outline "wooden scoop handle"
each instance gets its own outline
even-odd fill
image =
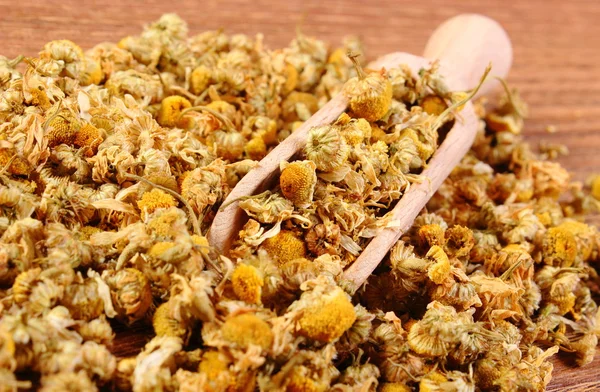
[[[367,279],[404,232],[409,229],[416,217],[454,168],[471,147],[478,128],[478,120],[470,103],[462,110],[454,126],[440,147],[428,163],[428,167],[422,172],[423,182],[411,186],[391,212],[392,224],[377,234],[357,259],[344,273],[344,279],[348,281],[348,289],[357,290]],[[496,76],[505,77],[509,70],[512,59],[512,50],[509,38],[505,32],[494,20],[478,15],[460,15],[445,22],[434,32],[425,50],[425,55],[431,59],[439,59],[442,63],[441,73],[445,78],[450,89],[454,91],[474,88],[487,66],[491,62]],[[487,84],[478,91],[488,92],[494,84]]]

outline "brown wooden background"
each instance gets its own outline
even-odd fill
[[[600,0],[453,0],[378,1],[360,0],[291,0],[287,1],[251,0],[160,1],[156,0],[124,2],[116,0],[93,1],[71,0],[0,0],[0,54],[11,57],[19,54],[35,55],[46,41],[57,39],[71,39],[87,49],[102,41],[116,41],[126,35],[139,33],[143,24],[155,20],[165,12],[176,12],[188,22],[192,34],[211,29],[224,28],[229,32],[252,34],[263,32],[268,46],[275,47],[286,45],[294,36],[295,25],[301,23],[304,32],[335,43],[347,34],[355,34],[363,39],[369,57],[400,50],[420,55],[430,34],[437,25],[449,17],[466,12],[482,13],[499,21],[509,33],[514,47],[514,63],[508,81],[520,89],[525,99],[530,105],[530,116],[526,128],[526,136],[534,145],[542,141],[567,144],[571,155],[560,160],[581,181],[593,172],[600,172]],[[570,370],[568,363],[557,361],[551,390],[600,390],[585,383],[600,381],[600,358],[583,369]],[[131,340],[132,345],[122,346],[117,350],[124,354],[143,343],[142,336]],[[556,126],[558,133],[550,134],[545,131],[548,125]]]

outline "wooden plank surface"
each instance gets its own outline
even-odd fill
[[[94,1],[69,0],[19,1],[0,0],[0,54],[7,56],[35,55],[47,41],[54,39],[71,39],[86,49],[104,41],[116,41],[127,34],[138,34],[143,24],[156,19],[163,13],[174,11],[188,21],[191,33],[224,27],[227,31],[251,34],[264,33],[266,43],[272,47],[284,46],[294,37],[294,26],[301,24],[303,31],[336,44],[344,35],[353,34],[362,37],[370,58],[392,51],[404,51],[420,55],[431,32],[442,21],[459,13],[474,12],[485,14],[499,21],[509,33],[514,46],[514,62],[508,81],[519,88],[531,108],[526,127],[527,138],[535,145],[541,141],[566,144],[572,154],[560,160],[581,181],[594,172],[600,172],[600,36],[600,0],[536,0],[522,1],[500,0],[489,1],[471,0],[370,1],[350,0],[306,0],[270,1],[266,0],[140,1],[121,2],[116,0]],[[550,391],[600,390],[588,383],[600,380],[600,357],[584,369],[572,369],[568,362],[557,360]],[[137,331],[134,337],[121,333],[119,341],[129,343],[115,347],[118,354],[131,355],[145,342],[143,331]],[[548,134],[545,129],[550,125],[556,126],[558,133]]]

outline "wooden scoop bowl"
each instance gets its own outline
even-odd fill
[[[491,63],[493,76],[506,77],[512,62],[512,48],[507,34],[497,22],[481,15],[465,14],[450,18],[436,29],[429,40],[422,57],[400,52],[388,54],[369,64],[368,69],[394,68],[406,63],[415,74],[422,68],[430,65],[433,60],[441,60],[440,71],[452,91],[466,91],[476,86],[486,67]],[[468,103],[462,110],[455,124],[429,162],[422,174],[427,180],[411,186],[391,212],[394,226],[384,229],[374,237],[359,257],[344,273],[344,277],[355,291],[362,285],[400,237],[412,224],[417,215],[470,148],[474,140],[478,126],[472,105]],[[217,213],[208,234],[209,243],[222,253],[226,254],[247,218],[237,203],[240,197],[254,195],[272,187],[279,175],[280,162],[293,160],[293,156],[299,156],[306,143],[310,127],[333,123],[347,108],[349,99],[341,92],[317,112],[298,129],[274,149],[251,171],[234,188],[223,203],[225,207]],[[477,96],[483,95],[493,89],[498,81],[488,80],[479,90]]]

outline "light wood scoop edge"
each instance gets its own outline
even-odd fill
[[[440,72],[445,78],[447,84],[452,91],[463,91],[473,88],[489,63],[493,64],[493,75],[505,78],[512,64],[512,47],[507,34],[498,23],[488,17],[472,14],[464,14],[449,19],[435,30],[426,47],[425,54],[430,60],[401,52],[385,55],[367,66],[372,69],[392,69],[406,63],[414,73],[430,64],[432,60],[441,60]],[[356,290],[362,285],[400,237],[412,224],[417,215],[470,148],[477,132],[478,120],[469,102],[460,113],[459,118],[422,173],[424,180],[421,184],[412,184],[410,189],[399,201],[391,212],[393,226],[382,230],[369,244],[357,259],[344,273],[343,278],[347,281],[349,290]],[[260,163],[241,180],[224,201],[225,207],[217,213],[208,234],[209,243],[225,255],[239,231],[246,216],[239,206],[240,197],[254,195],[271,185],[279,173],[280,161],[288,161],[304,148],[310,127],[332,123],[346,110],[348,102],[343,93],[335,97],[316,113],[297,130],[268,154]],[[486,83],[475,97],[489,92],[494,87],[494,83]]]

